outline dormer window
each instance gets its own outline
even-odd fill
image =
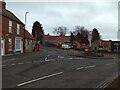
[[[17,24],[17,34],[20,35],[20,24]]]
[[[9,20],[9,33],[12,33],[12,22],[13,21]]]

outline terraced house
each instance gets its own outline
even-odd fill
[[[23,23],[10,11],[6,9],[6,2],[2,1],[0,1],[0,12],[1,10],[0,15],[0,23],[2,23],[1,28],[3,30],[0,30],[2,34],[1,35],[1,47],[0,54],[3,55],[11,54],[16,53],[23,53],[24,51],[24,30],[25,26],[24,23]]]

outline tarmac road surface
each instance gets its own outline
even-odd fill
[[[118,60],[116,59],[94,59],[78,57],[70,56],[67,54],[80,54],[81,52],[73,50],[66,50],[48,47],[42,47],[42,51],[37,53],[34,55],[31,54],[27,56],[23,55],[22,57],[18,58],[12,57],[14,58],[9,58],[9,60],[4,60],[7,58],[3,58],[3,64],[4,65],[0,66],[3,70],[2,69],[3,80],[2,82],[3,88],[99,88],[105,86],[106,84],[107,83],[117,75],[118,71]]]

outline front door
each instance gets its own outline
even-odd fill
[[[4,55],[5,53],[5,46],[4,39],[2,39],[1,42],[1,55]]]

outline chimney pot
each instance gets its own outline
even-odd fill
[[[0,1],[0,2],[2,9],[6,9],[6,4],[5,0],[4,0]]]

